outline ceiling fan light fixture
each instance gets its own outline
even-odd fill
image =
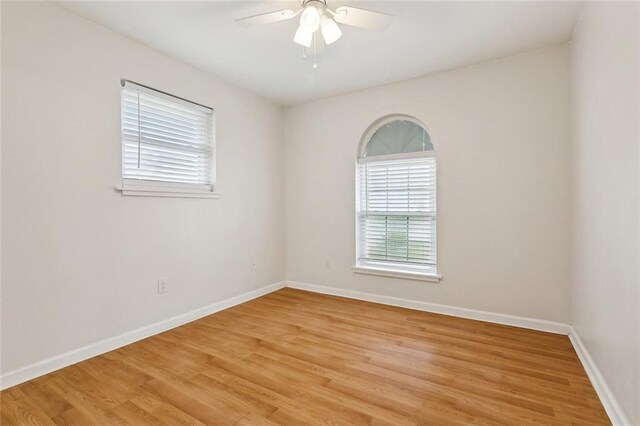
[[[329,45],[335,42],[341,37],[342,33],[339,27],[335,21],[329,17],[323,16],[321,20],[321,29],[322,35],[326,44]]]
[[[295,34],[294,38],[294,42],[305,47],[310,47],[312,41],[313,35],[313,31],[311,31],[306,28],[301,24],[298,28]]]
[[[321,15],[319,9],[314,5],[307,5],[303,11],[300,20],[300,26],[305,28],[311,33],[315,32],[319,28]]]
[[[264,13],[243,18],[236,19],[237,24],[245,28],[254,26],[274,23],[291,19],[300,15],[298,28],[294,36],[294,42],[308,49],[313,45],[313,56],[322,51],[326,45],[332,44],[342,36],[341,25],[345,25],[367,29],[384,30],[390,26],[394,16],[387,14],[349,6],[340,6],[333,10],[327,6],[327,0],[299,0],[301,7],[295,11],[288,9]],[[318,34],[319,28],[322,35]]]

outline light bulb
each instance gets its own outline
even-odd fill
[[[300,26],[304,27],[312,33],[318,29],[320,22],[320,14],[317,8],[312,5],[308,5],[304,10],[301,16],[300,22]]]
[[[327,45],[330,45],[341,37],[342,33],[339,27],[333,19],[323,16],[321,20],[321,30],[324,40]]]
[[[301,24],[298,28],[295,34],[294,38],[294,42],[298,44],[306,47],[310,47],[312,42],[313,32],[306,28]]]

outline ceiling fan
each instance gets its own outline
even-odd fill
[[[320,29],[324,43],[328,45],[333,43],[341,37],[342,33],[337,23],[368,29],[384,30],[392,23],[393,16],[378,12],[347,6],[340,6],[334,10],[328,9],[327,0],[300,0],[302,8],[296,11],[292,10],[281,10],[247,17],[235,20],[241,27],[249,27],[283,21],[293,18],[300,14],[300,23],[294,37],[294,42],[308,49],[315,40],[314,34]]]

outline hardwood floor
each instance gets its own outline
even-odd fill
[[[431,425],[496,424],[531,425],[611,424],[567,337],[299,291],[285,289],[1,392],[1,425],[46,424],[94,424],[293,425],[318,424]]]

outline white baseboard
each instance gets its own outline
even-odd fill
[[[451,306],[411,300],[362,292],[348,290],[292,281],[287,281],[287,287],[354,299],[394,306],[429,312],[476,320],[489,322],[518,327],[559,334],[568,335],[570,330],[569,324],[531,318],[496,313]]]
[[[83,347],[30,365],[7,373],[0,377],[0,390],[5,389],[82,361],[105,353],[121,347],[185,324],[220,311],[254,299],[285,287],[285,281],[274,284],[214,303],[192,311],[110,338]]]
[[[611,421],[614,426],[630,426],[631,422],[627,418],[607,384],[597,366],[590,355],[586,347],[581,340],[575,329],[571,325],[569,337],[578,356],[587,374]]]

